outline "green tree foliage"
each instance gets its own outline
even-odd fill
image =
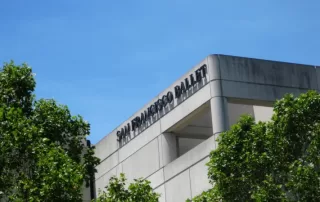
[[[94,155],[94,147],[85,147],[85,139],[89,134],[90,127],[88,123],[83,120],[81,116],[72,116],[70,112],[66,106],[59,105],[53,100],[35,100],[34,92],[36,84],[32,70],[25,64],[19,66],[11,62],[5,65],[0,72],[0,194],[5,200],[14,201],[81,201],[81,188],[84,183],[88,184],[89,180],[93,178],[95,170],[94,167],[100,162]]]
[[[111,178],[109,183],[106,187],[106,191],[99,191],[99,195],[98,199],[97,199],[92,202],[158,202],[160,195],[154,192],[151,186],[149,181],[141,179],[137,179],[126,188],[126,179],[124,174],[120,174],[120,177],[118,178],[114,176]]]
[[[271,121],[255,123],[254,119],[249,116],[243,116],[239,122],[228,131],[221,134],[218,148],[210,153],[210,160],[207,164],[209,170],[208,175],[213,188],[194,198],[193,202],[222,201],[304,201],[309,202],[316,201],[320,201],[320,95],[316,92],[310,91],[295,98],[291,95],[287,95],[282,99],[276,102],[274,109],[274,113]]]

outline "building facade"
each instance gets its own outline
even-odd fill
[[[161,194],[160,202],[182,202],[197,195],[211,187],[208,180],[206,163],[210,152],[217,147],[216,139],[220,133],[229,129],[239,118],[243,114],[250,114],[258,121],[266,121],[270,119],[272,114],[272,106],[275,100],[282,98],[284,94],[291,93],[298,95],[310,89],[318,90],[320,83],[320,68],[313,66],[221,55],[210,55],[202,61],[143,107],[127,120],[96,144],[96,155],[101,159],[101,163],[97,167],[98,171],[95,176],[95,188],[96,194],[108,184],[110,177],[124,172],[130,183],[133,179],[142,177],[148,179],[155,191]]]

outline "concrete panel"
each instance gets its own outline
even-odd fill
[[[124,145],[119,151],[119,161],[121,162],[137,151],[148,143],[159,135],[161,134],[160,129],[160,122],[158,121],[151,126],[140,134],[135,138],[131,140],[128,144]]]
[[[245,115],[252,115],[250,116],[254,117],[254,113],[253,106],[251,105],[242,104],[234,103],[228,103],[228,109],[229,127],[230,127],[238,122],[240,118],[240,116]]]
[[[180,104],[179,107],[174,108],[171,112],[166,115],[161,119],[160,118],[162,132],[164,132],[178,122],[177,121],[177,120],[181,120],[193,111],[210,99],[210,86],[208,85],[206,86],[205,86],[195,94]]]
[[[199,144],[205,141],[205,139],[186,138],[179,137],[178,140],[179,144],[178,142],[179,148],[179,156],[183,155],[184,154]]]
[[[117,150],[119,145],[117,141],[117,138],[116,133],[117,129],[116,129],[106,136],[95,145],[96,149],[95,150],[95,155],[102,160],[103,160],[113,153]]]
[[[270,121],[272,117],[273,113],[273,107],[259,106],[253,106],[254,115],[255,119],[256,122],[263,121],[263,122],[266,121]]]
[[[313,89],[317,89],[317,84],[316,71],[314,66],[302,65],[280,62],[271,61],[239,57],[219,55],[220,62],[220,66],[221,78],[224,80],[228,80],[246,82],[272,85],[289,87],[304,88]]]
[[[110,156],[104,160],[102,160],[100,164],[97,167],[96,165],[97,172],[95,176],[97,177],[95,178],[98,178],[105,173],[109,171],[113,168],[118,165],[119,161],[118,163],[118,151],[114,153]]]
[[[194,197],[200,194],[204,191],[209,189],[213,187],[212,186],[209,182],[208,175],[207,177],[208,172],[208,168],[205,164],[209,161],[209,157],[208,157],[203,160],[190,168],[190,175],[191,191],[192,197]]]
[[[281,99],[285,94],[289,93],[293,93],[293,95],[297,96],[307,91],[307,89],[299,89],[295,88],[281,87],[266,85],[262,85],[246,83],[230,81],[222,81],[223,92],[224,96],[234,98],[250,99],[255,100],[270,101],[274,101],[277,99]]]
[[[160,162],[160,167],[162,167],[173,161],[173,160],[177,158],[178,153],[177,148],[178,150],[177,145],[176,137],[174,134],[168,133],[162,133],[158,138],[159,144]]]
[[[213,135],[213,133],[212,126],[198,126],[190,125],[184,128],[176,134],[177,134],[182,137],[191,138],[200,138],[209,137]],[[206,120],[212,122],[210,116],[210,119]]]
[[[114,168],[108,172],[100,177],[101,178],[96,178],[95,184],[96,190],[96,196],[98,196],[99,189],[101,190],[105,190],[105,188],[108,184],[110,179],[112,176],[116,176],[117,175],[116,168]]]
[[[164,183],[164,173],[163,169],[164,168],[160,169],[147,178],[147,181],[148,179],[151,183],[151,185],[153,189],[158,187],[159,186]]]
[[[203,158],[207,157],[210,153],[210,152],[216,148],[215,146],[216,138],[215,136],[210,137],[210,138],[198,145],[194,148],[178,158],[174,161],[170,163],[166,166],[164,168],[164,176],[166,181],[195,164],[200,160]]]
[[[161,169],[164,165],[163,160],[163,153],[162,142],[161,138],[162,134],[161,135],[157,137],[158,141],[159,155],[159,166]]]
[[[161,186],[155,189],[154,192],[160,194],[160,197],[158,202],[166,202],[166,200],[165,187],[166,186],[162,185]]]
[[[159,169],[159,158],[158,143],[157,139],[154,139],[154,140],[142,148],[137,152],[131,156],[122,163],[122,168],[128,180],[128,182],[132,182],[133,179],[136,179],[142,177],[146,177],[150,175]]]
[[[166,202],[184,202],[187,200],[185,199],[191,198],[190,178],[189,175],[190,175],[189,170],[187,170],[185,171],[169,181],[165,184],[166,196]]]

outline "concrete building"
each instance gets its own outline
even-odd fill
[[[310,89],[318,90],[320,85],[319,70],[316,66],[303,65],[230,56],[222,55],[210,55],[189,71],[138,111],[130,118],[96,144],[96,154],[101,160],[101,164],[97,166],[98,172],[95,177],[95,188],[96,192],[106,186],[111,176],[118,175],[123,171],[130,182],[136,178],[143,177],[151,181],[151,184],[155,191],[161,194],[160,202],[182,202],[199,194],[210,187],[207,176],[207,168],[205,164],[208,160],[209,153],[217,147],[216,139],[220,133],[226,130],[239,119],[241,114],[250,114],[255,117],[256,121],[265,121],[270,119],[272,114],[272,106],[275,100],[280,98],[287,93],[298,95]]]

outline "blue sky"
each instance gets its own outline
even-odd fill
[[[211,0],[136,0],[132,1],[78,0],[57,0],[53,1],[33,0],[13,0],[0,2],[0,64],[12,59],[17,63],[27,62],[36,74],[37,86],[36,90],[37,98],[55,98],[59,103],[68,105],[73,114],[80,114],[91,123],[91,139],[94,144],[124,121],[193,66],[209,54],[216,53],[309,64],[320,65],[320,1],[316,0],[301,1],[295,0],[240,0],[225,0],[221,1]]]

